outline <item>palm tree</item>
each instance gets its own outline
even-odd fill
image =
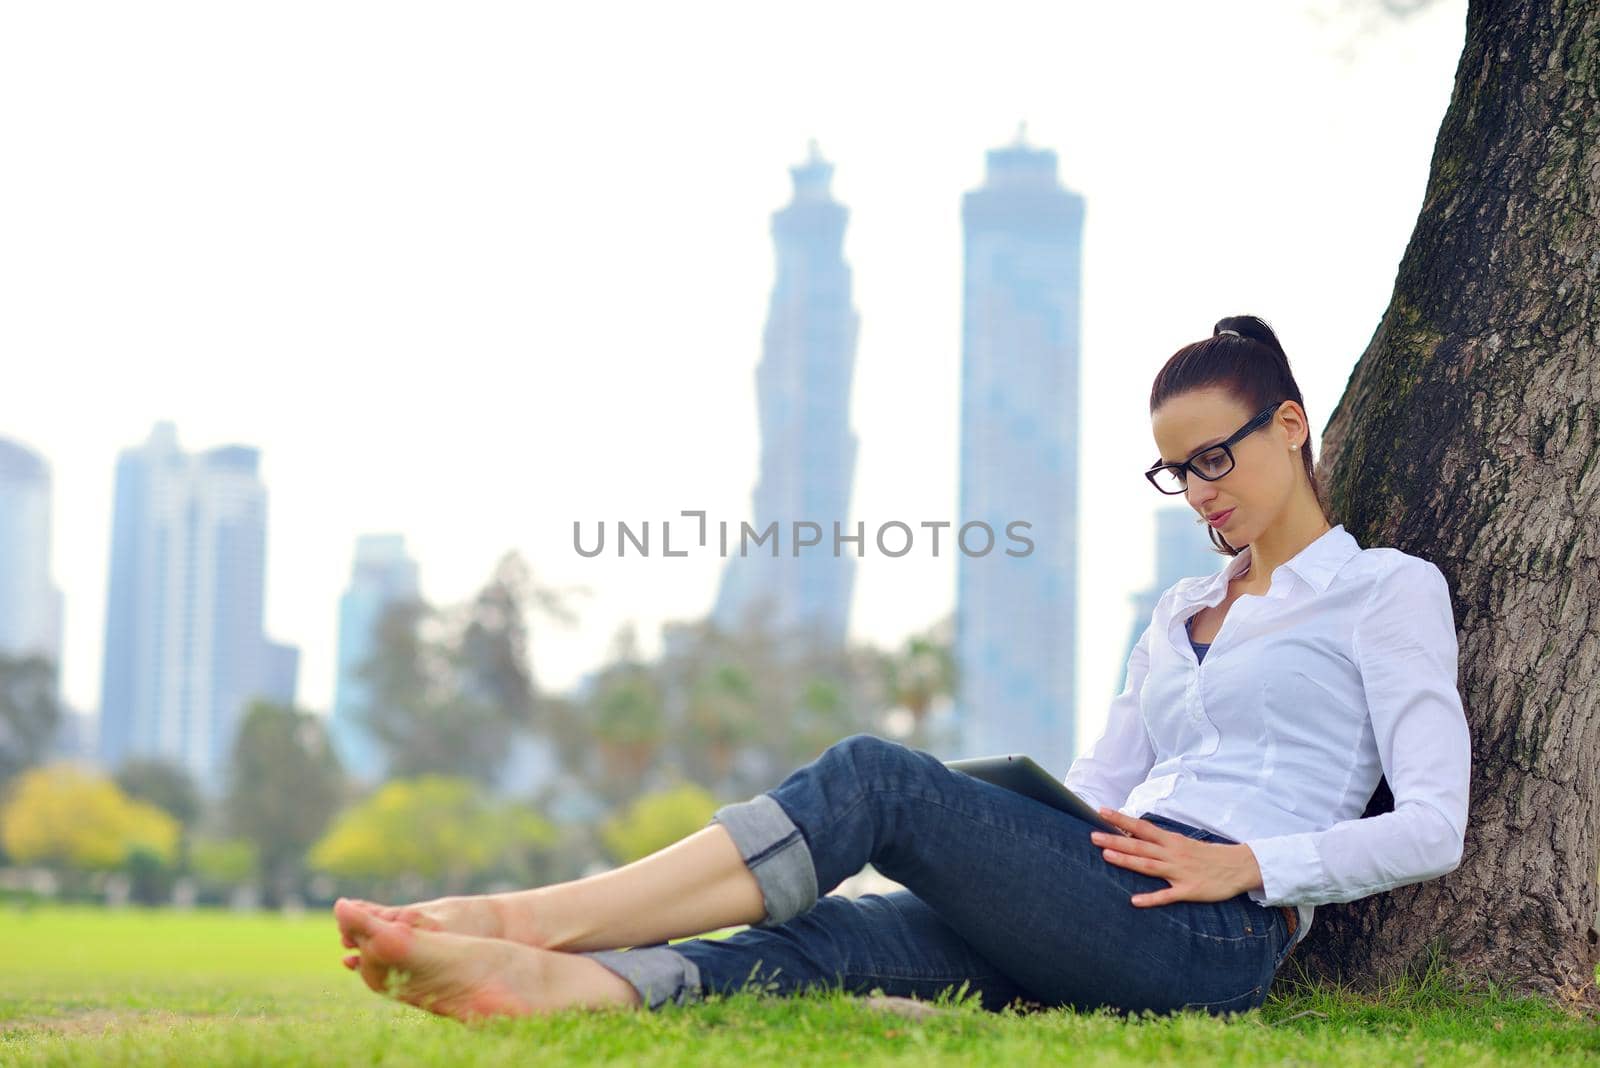
[[[750,673],[736,665],[724,663],[697,679],[691,688],[686,709],[686,733],[689,744],[705,752],[713,785],[724,785],[731,768],[733,756],[739,746],[755,738],[759,732],[759,713],[756,689]]]
[[[663,696],[659,682],[638,656],[635,627],[629,622],[621,627],[613,641],[612,658],[598,682],[593,700],[594,729],[608,773],[605,791],[612,798],[629,796],[640,788],[645,774],[655,761],[666,734]]]
[[[899,652],[888,657],[884,662],[885,684],[892,706],[906,709],[912,715],[913,727],[909,742],[914,747],[924,747],[925,726],[924,722],[933,703],[941,697],[953,695],[956,684],[957,670],[950,644],[943,636],[946,625],[942,622],[926,633],[912,636]]]

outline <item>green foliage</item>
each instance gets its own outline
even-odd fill
[[[344,788],[342,773],[319,716],[263,701],[252,704],[239,729],[233,748],[226,811],[231,830],[254,844],[270,897],[289,892],[307,848],[318,838],[341,803]]]
[[[45,758],[59,725],[61,712],[55,696],[55,667],[49,660],[36,656],[18,658],[0,652],[0,798],[4,795],[8,783],[25,768],[35,765]]]
[[[722,763],[721,755],[734,747],[760,737],[759,699],[751,671],[737,664],[721,663],[692,682],[687,712],[686,739],[692,745],[706,748],[718,756],[718,764]],[[717,771],[725,775],[726,767],[720,766]]]
[[[18,862],[87,871],[115,869],[124,865],[137,850],[144,854],[146,863],[171,864],[176,857],[180,830],[178,822],[158,807],[129,798],[113,781],[66,763],[31,769],[20,776],[0,817],[0,836],[9,855]]]
[[[460,888],[473,877],[501,865],[519,851],[552,846],[558,837],[553,826],[518,804],[497,805],[485,799],[471,780],[427,775],[416,779],[391,781],[363,802],[345,812],[312,850],[311,863],[318,869],[343,877],[385,879],[414,876]]]
[[[595,722],[595,730],[603,739],[622,745],[652,744],[661,741],[665,726],[658,687],[643,669],[617,671],[602,683],[595,703],[597,715]]]
[[[182,766],[160,758],[132,758],[123,764],[115,776],[117,783],[130,797],[148,802],[160,808],[186,827],[194,823],[202,812],[202,803],[192,778]]]
[[[534,686],[528,652],[530,607],[569,624],[573,618],[560,593],[536,584],[518,553],[505,554],[486,586],[466,605],[441,609],[419,600],[392,603],[377,624],[372,656],[357,669],[371,696],[360,715],[367,730],[383,750],[390,773],[401,778],[433,774],[469,778],[488,785],[496,779],[516,733],[534,726]]]
[[[143,844],[135,844],[130,850],[124,865],[130,884],[129,889],[132,900],[141,904],[154,905],[164,904],[171,900],[177,872],[170,859]]]
[[[925,722],[935,700],[954,695],[958,679],[958,668],[953,650],[953,619],[947,616],[927,632],[910,637],[899,651],[882,659],[883,684],[891,704],[910,711],[914,730],[908,741],[914,748],[926,745]]]
[[[639,798],[622,813],[605,822],[600,831],[601,841],[619,864],[626,864],[667,846],[705,827],[719,806],[715,797],[699,785],[683,784],[676,787]]]
[[[190,868],[196,876],[214,885],[231,886],[242,884],[257,874],[259,865],[255,846],[248,840],[241,838],[200,838],[191,843],[189,854]]]

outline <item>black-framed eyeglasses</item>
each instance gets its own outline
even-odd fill
[[[1186,472],[1191,471],[1204,480],[1215,481],[1230,472],[1236,464],[1231,447],[1249,434],[1267,424],[1284,401],[1279,401],[1260,412],[1224,441],[1198,451],[1181,464],[1169,464],[1158,462],[1145,472],[1145,477],[1162,493],[1171,495],[1185,492],[1187,479]]]

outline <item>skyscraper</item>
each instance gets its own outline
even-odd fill
[[[959,523],[985,522],[995,535],[994,549],[978,557],[986,538],[976,529],[958,558],[958,597],[955,641],[959,680],[955,715],[966,756],[1024,751],[1051,772],[1064,773],[1075,752],[1076,559],[1078,518],[1080,269],[1084,200],[1058,184],[1056,153],[1027,145],[1020,130],[1015,144],[987,152],[986,184],[963,197],[964,269]],[[1026,521],[1033,551],[1025,556],[1006,556],[1008,523]]]
[[[1119,673],[1118,693],[1125,685],[1125,666],[1134,646],[1150,621],[1159,597],[1181,578],[1211,574],[1225,564],[1229,557],[1216,551],[1210,540],[1209,530],[1203,522],[1197,524],[1198,514],[1188,506],[1164,506],[1156,514],[1155,577],[1151,587],[1131,595],[1134,612],[1131,634],[1122,656],[1123,672]]]
[[[101,754],[108,767],[133,756],[157,756],[182,765],[205,791],[221,790],[237,725],[248,702],[256,698],[293,699],[289,649],[270,644],[263,630],[266,540],[266,490],[259,477],[259,451],[232,444],[189,455],[180,448],[173,423],[159,422],[144,445],[121,451],[117,465],[101,706]]]
[[[58,692],[63,620],[62,595],[51,579],[52,492],[49,466],[41,456],[17,442],[0,438],[0,651],[14,657],[41,655],[55,665]]]
[[[791,202],[771,217],[777,267],[760,361],[756,373],[761,448],[758,481],[753,494],[753,530],[759,535],[774,523],[774,536],[758,547],[753,540],[741,550],[738,524],[730,524],[726,562],[713,616],[720,629],[735,630],[754,616],[777,631],[807,631],[825,645],[841,645],[846,637],[859,541],[841,542],[835,557],[835,523],[841,538],[858,534],[848,518],[858,440],[847,423],[859,318],[851,300],[852,276],[841,249],[849,211],[830,195],[832,165],[822,159],[813,140],[807,162],[790,168],[794,189]],[[820,527],[820,540],[795,554],[794,523],[810,521]]]
[[[366,782],[377,781],[384,773],[384,759],[364,721],[368,705],[370,688],[359,672],[376,648],[376,628],[385,610],[393,603],[414,599],[419,596],[418,565],[407,555],[402,534],[374,534],[357,537],[350,583],[339,604],[338,670],[331,727],[332,741],[347,773]]]

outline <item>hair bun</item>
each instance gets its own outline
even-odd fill
[[[1213,337],[1221,336],[1230,334],[1260,342],[1281,356],[1283,349],[1274,331],[1263,319],[1255,316],[1242,315],[1225,317],[1217,321],[1213,329]]]

